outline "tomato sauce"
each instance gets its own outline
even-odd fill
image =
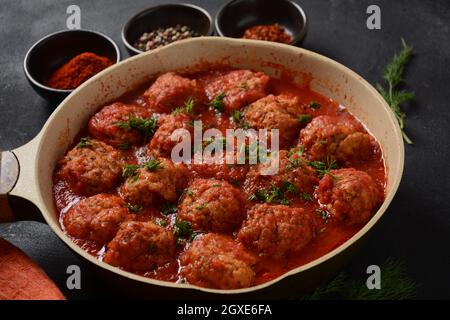
[[[341,245],[357,233],[361,226],[349,226],[330,220],[323,219],[316,211],[321,208],[316,199],[311,202],[290,198],[290,205],[304,208],[313,219],[315,226],[316,233],[314,238],[301,253],[281,260],[259,258],[256,267],[256,285],[273,279],[292,269],[317,259]],[[330,99],[313,91],[307,86],[298,86],[284,79],[276,79],[270,78],[270,91],[274,94],[292,94],[298,97],[302,103],[308,104],[312,101],[317,101],[322,107],[310,111],[313,117],[321,115],[330,115],[340,117],[353,117],[346,109]],[[59,215],[61,226],[64,230],[63,218],[68,209],[84,197],[74,193],[66,183],[58,178],[55,173],[53,186],[55,207]],[[378,148],[369,160],[354,163],[352,167],[366,172],[379,184],[380,190],[384,190],[386,181],[384,162],[381,150]],[[213,110],[208,109],[197,115],[197,119],[203,121],[203,127],[216,127],[224,133],[227,128],[233,128],[230,116],[224,113],[217,113]],[[147,277],[174,282],[182,280],[179,275],[179,261],[177,260],[152,271],[140,274]],[[159,208],[146,208],[137,214],[137,219],[146,220],[165,220],[168,228],[173,228],[176,220],[176,214],[162,215]],[[139,147],[134,147],[126,151],[121,151],[128,163],[142,163],[148,158],[146,145]],[[105,246],[101,246],[93,242],[79,239],[73,239],[74,242],[86,251],[101,260],[105,251]],[[148,107],[142,95],[147,86],[128,93],[119,100],[125,103],[140,105]],[[197,78],[203,86],[211,78],[222,71],[213,71],[188,75],[192,78]],[[200,175],[209,175],[204,171],[224,170],[220,167],[209,167],[205,166],[191,171],[190,180]],[[87,135],[87,130],[85,127],[75,140],[73,146],[77,144],[80,138]],[[184,251],[188,245],[187,241],[178,246],[178,255]],[[242,180],[242,176],[236,173],[236,180]],[[242,192],[245,192],[241,184]],[[118,189],[114,192],[118,193]]]

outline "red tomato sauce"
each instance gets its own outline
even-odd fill
[[[349,226],[332,220],[325,220],[317,214],[316,210],[321,208],[316,199],[311,202],[290,198],[290,206],[296,206],[304,208],[313,219],[315,225],[316,235],[301,253],[278,260],[259,258],[255,268],[256,274],[255,284],[260,284],[273,279],[294,268],[301,266],[322,256],[336,248],[345,242],[358,232],[362,226]],[[270,78],[270,91],[274,94],[293,94],[299,98],[301,102],[306,104],[316,100],[322,107],[311,111],[312,116],[329,115],[340,117],[353,117],[345,108],[328,98],[313,91],[307,86],[298,86],[284,79],[276,79]],[[75,194],[68,185],[55,174],[53,183],[54,201],[59,217],[62,229],[65,230],[63,222],[64,215],[71,206],[86,197]],[[371,158],[364,161],[353,163],[353,168],[367,172],[376,182],[381,190],[385,190],[386,177],[383,157],[379,146]],[[228,128],[233,128],[229,114],[222,113],[218,114],[214,110],[208,109],[197,115],[197,119],[202,121],[204,127],[214,127],[224,132]],[[179,269],[179,259],[146,273],[139,273],[144,276],[157,279],[175,282],[180,280]],[[165,220],[168,228],[173,228],[176,218],[175,214],[164,216],[157,207],[147,208],[137,214],[137,220]],[[94,242],[73,238],[74,242],[86,251],[102,260],[105,250],[105,246],[100,246]],[[141,163],[145,156],[147,147],[145,145],[140,147],[133,146],[130,150],[121,151],[128,163]],[[142,96],[146,86],[126,94],[118,100],[125,103],[147,106]],[[223,71],[211,71],[189,75],[190,78],[197,78],[203,86],[210,79]],[[191,171],[189,181],[200,175],[209,176],[207,171],[224,170],[219,167],[201,167]],[[80,138],[87,135],[87,128],[83,128],[74,141],[70,149],[77,144]],[[186,244],[177,248],[177,256],[186,249]],[[241,179],[237,172],[236,179]],[[241,186],[242,192],[246,191]],[[118,194],[118,188],[114,193]]]

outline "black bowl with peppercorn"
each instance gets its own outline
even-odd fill
[[[64,30],[46,36],[38,41],[30,48],[25,57],[24,62],[24,69],[25,75],[33,89],[41,96],[53,104],[59,103],[77,87],[92,76],[113,64],[120,62],[120,50],[113,40],[105,35],[97,32],[86,30]]]
[[[157,48],[171,43],[177,41],[189,38],[201,36],[208,36],[213,34],[214,30],[212,19],[207,11],[197,6],[189,4],[166,4],[148,8],[140,12],[131,18],[124,26],[122,30],[122,39],[127,49],[131,55],[137,54]]]
[[[293,1],[287,0],[233,0],[224,5],[218,12],[215,19],[215,28],[219,36],[226,37],[272,41],[294,45],[300,45],[306,34],[307,30],[307,18],[305,13],[301,7]]]

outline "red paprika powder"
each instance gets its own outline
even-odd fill
[[[245,30],[244,35],[243,33],[243,38],[250,39],[270,41],[284,43],[288,44],[292,41],[292,37],[286,32],[284,27],[278,24],[274,24],[270,25],[259,25],[251,27]]]
[[[68,62],[57,69],[49,78],[47,84],[50,87],[57,89],[74,89],[91,77],[106,68],[112,65],[112,63],[108,58],[100,56],[90,52],[86,52],[78,55],[73,58]]]

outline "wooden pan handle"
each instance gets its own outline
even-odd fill
[[[0,222],[9,222],[19,220],[31,220],[42,221],[42,217],[35,208],[41,209],[42,207],[38,193],[37,187],[36,168],[37,151],[41,135],[39,133],[36,137],[26,144],[18,148],[11,151],[0,151]],[[20,198],[28,200],[23,202]]]
[[[14,215],[10,206],[8,198],[8,194],[14,187],[17,182],[19,176],[20,170],[20,166],[17,158],[13,152],[9,151],[0,152],[0,222],[8,222],[15,221]]]

